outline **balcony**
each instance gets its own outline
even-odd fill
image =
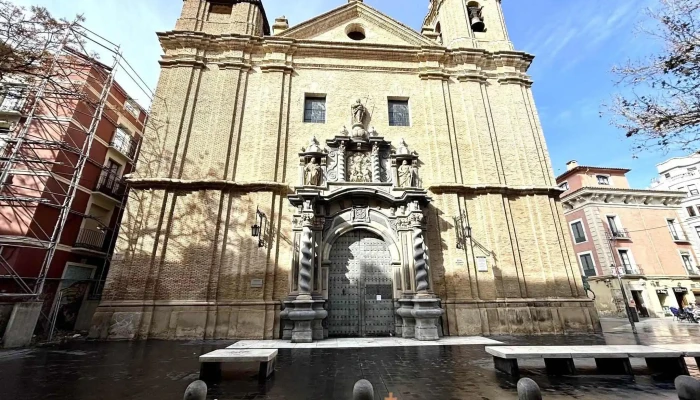
[[[8,86],[5,88],[0,90],[0,114],[20,116],[24,108],[26,97],[25,88],[22,86]]]
[[[644,272],[642,266],[638,264],[634,264],[636,265],[623,265],[617,266],[615,267],[616,271],[615,274],[618,275],[622,276],[629,275],[644,275]]]
[[[628,230],[626,229],[618,229],[607,232],[607,238],[610,240],[631,240],[631,237]]]
[[[82,249],[86,249],[99,252],[105,252],[105,243],[106,235],[105,231],[100,230],[86,229],[82,229],[79,234],[74,246],[76,248]]]
[[[684,234],[676,233],[672,233],[671,235],[674,242],[681,243],[689,243],[690,241],[686,235]]]
[[[120,128],[118,128],[115,132],[110,143],[110,147],[114,148],[114,149],[128,158],[133,161],[136,156],[137,151],[138,147],[138,142],[131,137],[127,132]]]
[[[122,182],[122,178],[115,174],[109,171],[105,170],[101,173],[97,186],[95,190],[113,199],[120,201],[122,200],[126,192],[126,185]]]

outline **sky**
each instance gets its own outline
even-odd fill
[[[615,77],[611,72],[612,66],[651,54],[660,45],[638,32],[637,26],[648,21],[643,9],[655,5],[657,0],[503,0],[503,6],[507,26],[516,50],[525,51],[537,56],[529,72],[534,81],[533,90],[556,176],[566,171],[566,161],[575,159],[582,165],[628,168],[632,170],[628,177],[633,188],[647,188],[656,174],[656,164],[678,154],[647,152],[633,156],[630,140],[609,123],[611,117],[605,111],[605,106],[619,89],[615,85]],[[155,32],[172,30],[182,7],[181,0],[14,0],[15,4],[45,6],[56,16],[72,18],[77,14],[85,15],[85,27],[120,45],[125,58],[151,89],[155,89],[159,71],[158,61],[161,51]],[[276,17],[285,15],[292,26],[344,4],[348,0],[263,0],[271,25]],[[365,0],[366,4],[419,31],[428,8],[428,0]],[[123,72],[116,77],[133,97],[147,104],[147,97]]]

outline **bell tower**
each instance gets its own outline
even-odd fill
[[[261,0],[183,0],[183,6],[181,15],[176,24],[175,31],[191,31],[217,35],[231,34],[257,36],[270,35],[270,28],[264,8]]]
[[[492,51],[499,50],[513,50],[507,31],[501,5],[501,0],[430,0],[429,12],[424,22],[424,33],[434,31],[438,41],[448,48],[460,48],[469,47],[484,48]]]

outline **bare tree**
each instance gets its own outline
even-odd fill
[[[67,28],[77,29],[79,23],[84,21],[82,16],[77,16],[75,20],[71,22],[54,18],[45,8],[33,6],[29,9],[18,6],[7,0],[0,0],[0,82],[11,76],[16,79],[30,80],[37,77],[45,77],[50,67],[50,62],[59,48],[67,41],[76,41],[75,36],[67,35]]]
[[[625,65],[616,67],[612,70],[619,78],[618,85],[625,88],[615,97],[609,108],[613,115],[612,124],[625,131],[626,136],[635,140],[634,149],[637,152],[645,150],[679,150],[697,152],[700,148],[700,0],[660,0],[656,8],[647,10],[647,14],[655,23],[651,26],[639,28],[644,35],[658,40],[662,46],[658,53],[636,62],[628,61]]]

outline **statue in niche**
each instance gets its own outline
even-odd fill
[[[360,126],[364,127],[364,122],[367,115],[367,108],[362,104],[360,99],[357,99],[355,104],[352,105],[352,110],[353,120],[354,126]]]
[[[321,186],[322,169],[321,166],[316,163],[316,159],[312,158],[309,163],[305,166],[304,171],[305,171],[304,178],[304,184],[307,186]]]
[[[371,182],[371,160],[368,154],[356,153],[350,158],[349,181],[352,182]]]
[[[398,173],[399,187],[409,188],[411,187],[415,187],[415,172],[412,166],[408,164],[408,160],[404,160],[401,165],[398,169]]]

